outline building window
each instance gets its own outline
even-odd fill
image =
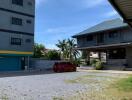
[[[21,44],[22,40],[21,38],[11,38],[11,45],[21,45],[22,43]]]
[[[26,39],[26,43],[31,43],[31,39]]]
[[[113,31],[109,33],[109,38],[114,38],[118,37],[118,32],[117,31]]]
[[[12,24],[17,25],[22,25],[22,19],[18,18],[12,17],[12,22],[11,20]]]
[[[14,4],[18,5],[23,6],[23,0],[12,0],[12,4]]]
[[[32,2],[28,2],[28,5],[31,6],[32,6]]]
[[[87,35],[87,41],[93,41],[93,35],[89,35],[88,37]]]
[[[25,21],[29,24],[31,24],[33,22],[30,20]]]

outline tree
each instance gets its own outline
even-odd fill
[[[45,50],[45,46],[41,44],[35,43],[34,46],[34,56],[32,57],[36,58],[40,58],[43,57],[43,51]]]
[[[67,45],[68,44],[69,58],[71,60],[76,60],[77,58],[80,54],[78,50],[76,50],[77,45],[75,44],[75,40],[73,39],[68,39]]]
[[[55,50],[51,50],[53,51],[48,51],[46,54],[47,59],[50,60],[60,60],[60,53]]]
[[[71,61],[76,60],[79,55],[79,51],[74,48],[76,48],[76,44],[74,39],[67,39],[69,40],[64,40],[60,41],[59,39],[59,43],[55,45],[59,48],[60,48],[61,54],[63,55],[63,59],[67,60],[65,59],[67,59]]]
[[[61,41],[59,40],[58,39],[58,44],[55,45],[60,49],[61,53],[61,57],[64,58],[66,58],[67,54],[66,51],[67,47],[66,49],[67,45],[67,41],[65,39]]]

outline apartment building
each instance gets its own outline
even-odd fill
[[[34,32],[35,8],[35,0],[0,0],[0,71],[14,71],[23,70],[28,67],[29,67],[29,57],[33,55],[34,36]]]

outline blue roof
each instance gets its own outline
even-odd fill
[[[80,35],[86,35],[94,33],[96,33],[109,30],[121,28],[126,27],[129,25],[125,23],[124,23],[122,19],[118,18],[119,19],[116,19],[105,21],[92,27],[77,34],[72,37],[82,36]]]

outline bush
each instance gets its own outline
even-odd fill
[[[45,54],[44,57],[45,59],[50,60],[60,60],[60,53],[54,50],[50,51],[47,51],[49,52]]]
[[[103,69],[103,65],[101,61],[99,60],[98,60],[95,65],[95,69],[98,70],[102,70]]]
[[[96,66],[97,59],[96,61],[96,59],[92,59],[90,62],[90,65],[94,67]]]
[[[99,70],[103,69],[103,64],[100,60],[94,59],[92,60],[91,60],[90,64],[94,67],[95,67],[96,70]]]
[[[79,67],[81,63],[80,59],[77,59],[71,62],[73,64],[77,67]]]

